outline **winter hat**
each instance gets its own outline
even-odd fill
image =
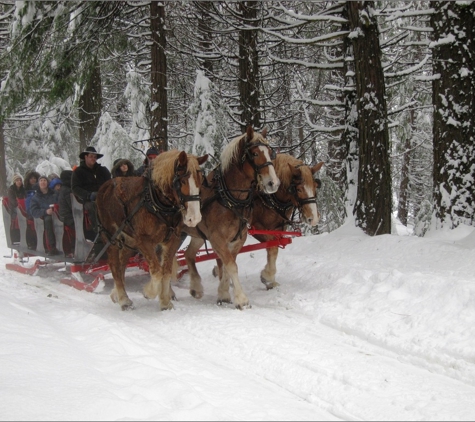
[[[119,158],[117,159],[113,162],[113,167],[117,165],[115,164],[117,164],[123,159]]]
[[[90,146],[88,147],[87,147],[85,151],[81,152],[79,156],[80,159],[84,159],[86,154],[95,154],[97,155],[97,159],[99,159],[103,157],[103,154],[99,154],[94,147]]]
[[[16,181],[16,180],[20,179],[23,183],[23,179],[22,176],[18,174],[14,174],[12,178],[12,181],[13,185]]]
[[[48,176],[42,175],[38,178],[38,182],[42,179],[46,179],[47,181],[48,182],[49,182],[48,178],[46,177]]]
[[[147,157],[151,155],[158,156],[159,154],[158,150],[156,148],[152,147],[147,150],[146,155]]]
[[[63,184],[62,183],[61,179],[58,178],[54,178],[54,180],[53,178],[49,184],[49,188],[53,190],[54,190],[55,186],[59,184]]]

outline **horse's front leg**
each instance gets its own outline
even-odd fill
[[[119,249],[112,245],[108,249],[108,262],[114,281],[114,287],[111,292],[110,296],[113,302],[119,304],[122,310],[129,310],[134,309],[133,303],[129,298],[125,289],[125,272],[129,258],[132,254],[131,250],[127,248]]]
[[[148,299],[153,299],[159,296],[160,306],[160,310],[169,310],[174,308],[170,297],[169,286],[171,275],[169,273],[168,279],[164,281],[163,265],[162,267],[163,261],[164,253],[160,253],[161,261],[153,249],[154,248],[147,248],[141,251],[145,258],[149,264],[150,281],[143,287],[143,296]]]
[[[230,284],[230,277],[225,268],[221,260],[217,258],[217,273],[219,277],[218,296],[218,302],[217,300],[218,305],[225,303],[232,303],[231,295],[229,290]]]
[[[220,253],[220,257],[223,263],[223,273],[218,289],[218,302],[225,302],[227,299],[226,291],[229,296],[229,279],[230,279],[233,287],[235,307],[239,309],[250,308],[249,300],[243,290],[238,275],[238,268],[236,262],[237,253],[231,252],[228,248],[224,248]]]
[[[196,238],[192,237],[189,245],[184,254],[186,261],[190,278],[190,294],[197,299],[203,298],[204,290],[202,284],[201,278],[198,272],[196,265],[196,255],[198,251],[204,243],[204,240],[200,238]]]
[[[267,262],[265,268],[261,272],[261,282],[265,285],[267,290],[273,289],[275,287],[279,286],[279,283],[275,281],[276,269],[276,262],[278,254],[278,247],[272,247],[267,249]]]
[[[171,304],[170,300],[176,300],[176,296],[171,286],[171,281],[173,277],[173,271],[177,271],[176,258],[176,253],[178,249],[180,242],[170,242],[166,245],[162,245],[162,271],[163,275],[161,285],[161,290],[159,291],[159,295],[160,303],[167,303]],[[172,307],[167,309],[172,309],[173,305]]]

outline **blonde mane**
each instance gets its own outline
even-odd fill
[[[289,154],[277,154],[275,162],[275,168],[277,175],[281,182],[281,189],[287,189],[291,185],[292,181],[292,172],[290,171],[289,164],[294,167],[297,166],[301,166],[300,168],[304,185],[308,186],[312,186],[313,182],[313,177],[310,168],[304,164],[302,160],[297,159]]]
[[[171,150],[160,153],[152,162],[152,180],[159,190],[165,191],[172,186],[175,173],[175,163],[181,151],[177,150]],[[187,171],[196,176],[196,171],[199,170],[199,165],[197,161],[189,158],[197,158],[193,155],[187,154],[188,158],[187,165]]]
[[[240,151],[240,142],[247,134],[243,134],[236,138],[231,141],[224,149],[221,154],[220,159],[222,170],[224,172],[234,163],[242,157],[239,157]],[[253,136],[252,143],[260,142],[269,145],[268,141],[259,133],[255,131]]]

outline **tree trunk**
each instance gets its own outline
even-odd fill
[[[327,164],[327,175],[333,180],[340,190],[347,197],[341,198],[348,206],[348,208],[353,207],[356,201],[357,170],[358,162],[357,148],[358,142],[357,135],[356,106],[356,97],[354,71],[354,62],[348,59],[354,58],[352,42],[347,36],[343,41],[340,54],[345,58],[340,76],[344,79],[344,87],[341,100],[344,105],[345,112],[340,125],[346,128],[341,134],[340,138],[330,141],[328,147],[329,161]],[[349,23],[342,23],[341,31],[349,31]],[[345,7],[342,12],[342,17],[348,20],[348,9]]]
[[[96,59],[93,66],[91,73],[82,94],[79,99],[79,108],[78,112],[80,125],[79,130],[79,146],[80,152],[85,150],[96,132],[101,115],[102,109],[102,92],[100,67]]]
[[[198,33],[200,41],[199,42],[203,58],[200,58],[201,67],[204,71],[206,76],[211,80],[213,80],[213,63],[209,57],[213,50],[211,21],[210,12],[212,5],[209,1],[199,1],[198,4],[199,13],[198,18]]]
[[[415,118],[414,114],[414,110],[410,110],[410,123],[411,131],[405,140],[404,147],[403,160],[401,170],[401,178],[399,188],[398,213],[398,219],[403,225],[407,226],[408,222],[408,206],[410,190],[410,176],[411,158],[412,138],[414,131],[414,122]]]
[[[253,29],[241,28],[239,32],[239,87],[241,106],[241,129],[244,133],[248,125],[252,125],[255,128],[260,129],[259,92],[260,92],[259,83],[258,50],[258,29]],[[258,1],[243,1],[238,3],[242,14],[242,26],[257,26]]]
[[[4,130],[3,125],[3,121],[4,120],[0,119],[0,196],[3,196],[7,195],[8,189],[8,184],[6,170],[5,144]]]
[[[357,197],[355,208],[356,225],[363,229],[366,234],[373,235],[387,234],[391,233],[391,183],[389,153],[389,139],[385,93],[385,86],[380,54],[379,33],[376,18],[371,14],[375,3],[371,1],[349,1],[347,3],[354,54],[357,98],[359,159]]]
[[[168,113],[167,82],[166,42],[165,27],[165,7],[163,2],[152,1],[150,7],[152,44],[151,50],[151,126],[150,137],[154,140],[153,143],[160,149],[164,151],[168,150]]]
[[[432,2],[435,12],[431,17],[431,24],[434,31],[433,56],[433,92],[434,120],[433,129],[434,163],[433,173],[435,222],[437,228],[446,227],[453,229],[460,224],[475,225],[475,127],[473,123],[475,106],[475,43],[474,38],[475,2]]]

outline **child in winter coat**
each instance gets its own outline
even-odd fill
[[[48,180],[46,176],[40,176],[38,182],[38,189],[34,196],[31,198],[30,211],[31,215],[35,218],[42,218],[44,221],[45,230],[48,242],[47,255],[58,255],[59,251],[57,250],[52,215],[54,212],[50,205],[58,203],[58,193],[48,188]]]

